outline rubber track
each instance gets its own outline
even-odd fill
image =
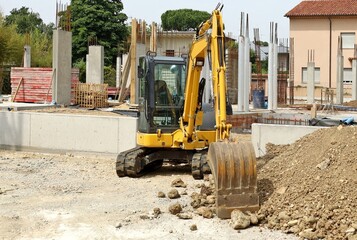
[[[116,163],[116,167],[117,175],[120,177],[128,176],[131,177],[138,177],[142,176],[142,173],[138,172],[135,171],[135,164],[139,164],[140,162],[140,155],[141,157],[145,153],[145,149],[138,147],[123,152],[118,155]]]

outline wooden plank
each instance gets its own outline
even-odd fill
[[[126,96],[125,96],[127,81],[128,81],[129,73],[131,69],[131,62],[129,58],[131,57],[132,47],[130,47],[128,54],[128,58],[124,65],[122,77],[122,81],[120,87],[119,95],[118,100],[119,102],[123,102]]]
[[[128,57],[130,57],[131,65],[131,73],[130,92],[130,102],[131,104],[135,104],[136,102],[136,55],[137,35],[137,20],[133,18],[132,22],[131,41],[131,55]]]
[[[21,85],[23,82],[24,78],[22,76],[21,79],[17,86],[16,91],[12,99],[12,102],[15,102],[15,100]]]

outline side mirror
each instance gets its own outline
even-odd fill
[[[137,72],[138,78],[143,78],[144,76],[144,69],[140,66],[138,66]]]

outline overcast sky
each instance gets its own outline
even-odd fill
[[[283,16],[302,0],[252,0],[248,1],[232,0],[220,0],[224,3],[223,18],[226,28],[226,32],[230,32],[235,36],[239,35],[240,20],[241,12],[249,13],[249,16],[251,37],[253,37],[252,28],[260,28],[260,39],[268,42],[269,36],[270,22],[274,22],[278,23],[278,38],[289,38],[289,19]],[[176,1],[162,0],[122,0],[124,7],[123,12],[128,15],[129,20],[132,18],[143,19],[148,23],[155,22],[160,23],[160,17],[166,10],[186,8],[211,12],[215,7],[219,1],[217,0],[180,0]],[[45,23],[55,22],[55,12],[56,0],[0,0],[0,9],[6,16],[14,8],[20,8],[23,6],[29,7],[34,12],[38,12]],[[62,0],[62,3],[69,3],[71,0]]]

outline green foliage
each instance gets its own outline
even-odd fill
[[[31,39],[31,53],[32,57],[31,62],[32,67],[51,67],[52,65],[52,39],[48,37],[48,35],[44,33],[41,33],[40,30],[36,29],[31,33],[30,37]]]
[[[86,81],[86,62],[82,59],[78,61],[74,64],[74,68],[78,68],[79,70],[79,81],[83,83],[87,82]]]
[[[21,34],[29,33],[35,30],[35,29],[39,29],[43,28],[45,24],[43,22],[38,13],[30,12],[28,7],[23,7],[19,9],[14,8],[16,9],[11,10],[10,15],[6,16],[5,21],[6,26],[12,25],[16,25],[16,31]]]
[[[111,66],[105,66],[104,69],[104,83],[108,84],[108,86],[115,87],[116,85],[116,72],[115,68],[114,68]]]
[[[115,65],[115,61],[118,54],[118,44],[126,40],[128,33],[125,23],[127,16],[122,12],[123,6],[121,0],[72,0],[71,5],[72,22],[73,44],[73,62],[77,62],[82,59],[84,60],[88,50],[88,40],[93,39],[97,39],[98,44],[104,46],[105,52],[105,61],[106,65]]]
[[[176,10],[169,10],[164,13],[161,15],[161,19],[163,30],[171,30],[186,31],[191,29],[195,29],[203,22],[210,18],[211,14],[208,13],[208,12],[189,9],[180,9]]]

